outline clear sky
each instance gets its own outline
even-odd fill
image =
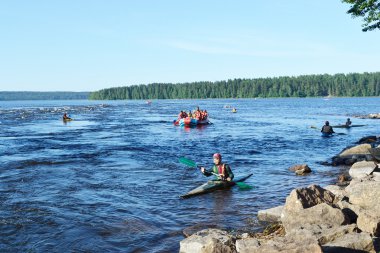
[[[0,0],[0,91],[93,91],[105,88],[159,82],[177,83],[199,81],[214,81],[238,78],[251,78],[285,76],[296,76],[306,74],[369,72],[380,71],[380,31],[361,32],[362,19],[353,19],[346,12],[350,6],[338,0],[322,0],[316,1],[294,0],[289,1],[281,0],[264,1],[254,0],[193,0],[189,1],[173,0],[68,0],[61,1],[43,0]]]

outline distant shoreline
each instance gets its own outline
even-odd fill
[[[24,91],[0,91],[0,101],[6,101],[29,100],[80,100],[84,99],[88,100],[90,92],[78,92],[56,91],[46,92]]]

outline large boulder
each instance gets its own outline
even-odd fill
[[[338,155],[332,158],[332,165],[335,166],[342,165],[346,165],[348,166],[354,164],[355,162],[362,161],[371,161],[373,160],[372,156],[369,151],[372,145],[368,144],[362,144],[351,148],[349,148],[343,151]]]
[[[279,222],[281,219],[281,214],[284,206],[277,206],[279,207],[269,208],[271,209],[262,210],[258,211],[258,217],[257,215],[258,220],[262,221],[273,222]]]
[[[341,153],[339,155],[340,157],[344,157],[349,156],[361,154],[370,154],[369,150],[371,147],[371,145],[369,144],[361,144],[345,150]]]
[[[360,144],[368,143],[372,143],[377,141],[377,137],[375,136],[367,136],[362,138],[357,142]]]
[[[376,164],[372,161],[360,161],[362,162],[357,162],[353,164],[349,171],[349,175],[353,178],[362,178],[367,176],[371,174],[377,168],[377,164]]]
[[[347,192],[349,196],[349,200],[353,205],[357,205],[364,208],[371,209],[375,209],[380,210],[380,182],[376,181],[366,181],[362,182],[358,182],[354,184],[351,183],[347,188],[346,186],[346,192]]]
[[[225,231],[220,230],[216,229],[205,229],[207,230],[202,230],[181,241],[180,244],[180,253],[232,253],[236,252],[234,243],[235,239]]]
[[[301,240],[295,240],[294,238],[285,236],[286,237],[277,237],[273,239],[268,241],[264,241],[260,243],[257,239],[249,239],[237,240],[236,244],[236,248],[238,253],[281,253],[279,252],[288,253],[299,253],[303,252],[314,253],[322,253],[322,250],[318,242],[315,238],[311,237],[304,236]]]
[[[285,229],[286,233],[296,230],[303,227],[316,224],[317,225],[322,225],[330,227],[337,227],[343,225],[348,224],[349,220],[342,211],[338,208],[333,207],[325,203],[322,203],[315,206],[305,209],[288,211],[290,210],[285,210],[282,214],[281,220]]]
[[[321,245],[334,241],[338,238],[348,233],[352,233],[358,230],[356,224],[344,225],[345,226],[331,227],[326,225],[316,224],[311,225],[306,225],[297,229],[293,230],[286,234],[286,236],[291,237],[297,241],[302,241],[306,237],[311,237],[316,239],[319,243]]]
[[[347,195],[347,194],[344,188],[337,185],[330,185],[323,187],[323,188],[329,191],[335,195],[335,198],[340,200],[346,197]]]
[[[359,229],[372,235],[378,237],[380,236],[380,212],[376,209],[368,209],[366,210],[361,210],[358,215],[357,221],[357,225]]]
[[[297,229],[306,225],[319,224],[327,225],[332,227],[342,225],[348,223],[347,217],[343,214],[341,210],[335,207],[335,204],[338,200],[333,193],[317,185],[312,185],[306,188],[300,188],[293,190],[287,198],[283,211],[281,215],[281,220],[287,233],[292,230]]]
[[[371,237],[368,233],[348,233],[339,238],[332,242],[327,243],[322,246],[323,250],[323,252],[327,253],[350,252],[371,252],[375,253],[375,250],[373,241]]]
[[[357,222],[357,218],[362,209],[364,209],[359,206],[355,205],[353,205],[345,200],[341,200],[337,202],[337,206],[339,207],[349,220],[349,223],[355,223]]]
[[[288,211],[292,211],[299,210],[311,207],[321,203],[326,203],[332,205],[337,201],[334,194],[329,191],[324,189],[318,185],[312,185],[305,188],[300,188],[294,189],[286,199],[286,202],[284,208]]]

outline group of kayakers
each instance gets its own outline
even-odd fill
[[[215,153],[213,156],[213,160],[214,164],[212,168],[208,170],[204,167],[200,167],[201,172],[206,176],[210,176],[212,175],[217,176],[219,180],[226,181],[232,181],[234,177],[234,175],[232,171],[230,166],[226,163],[222,163],[222,157],[220,153]],[[324,133],[330,134],[335,133],[332,126],[330,126],[329,121],[326,121],[324,126],[322,127],[321,132]],[[345,124],[345,126],[349,127],[352,123],[350,119],[351,118],[348,118]]]
[[[202,120],[206,120],[208,118],[208,114],[207,110],[200,110],[199,106],[198,105],[197,109],[192,112],[191,110],[188,112],[184,111],[180,110],[182,111],[178,114],[178,120],[182,119],[183,118],[187,118],[187,117],[196,119],[202,121]]]
[[[322,134],[327,134],[331,135],[331,134],[335,133],[332,126],[330,126],[329,121],[326,121],[324,126],[323,126],[321,130]],[[352,123],[350,119],[351,118],[348,118],[345,124],[344,125],[344,126],[349,127]]]

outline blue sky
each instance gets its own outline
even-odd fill
[[[353,19],[346,12],[350,6],[338,0],[322,0],[316,1],[294,0],[290,1],[280,0],[267,1],[243,0],[232,1],[200,0],[183,1],[177,0],[108,0],[68,0],[64,1],[38,0],[0,1],[0,91],[92,91],[112,87],[159,82],[177,83],[199,81],[214,81],[238,78],[251,78],[285,76],[296,76],[306,74],[369,72],[380,71],[380,31],[361,32],[362,19]]]

